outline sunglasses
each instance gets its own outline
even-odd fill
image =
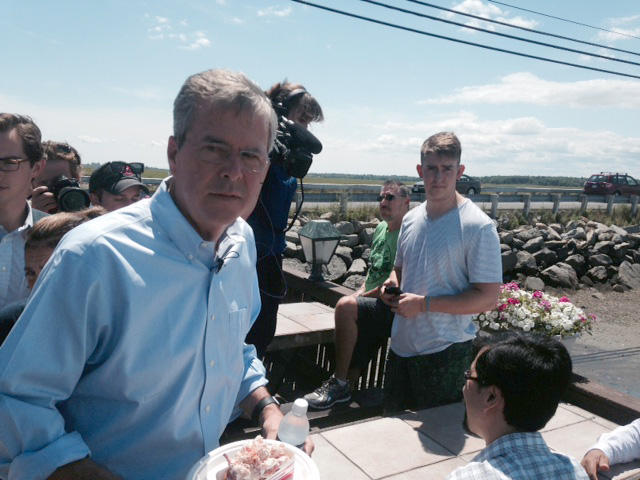
[[[377,201],[380,202],[384,199],[385,199],[388,201],[392,201],[395,197],[396,199],[396,195],[390,194],[383,194],[385,195],[380,195],[377,197]]]
[[[119,161],[112,161],[109,167],[112,172],[118,174],[122,174],[129,173],[129,171],[140,177],[144,170],[144,164],[139,162],[128,163]]]

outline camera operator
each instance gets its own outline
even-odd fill
[[[322,121],[324,117],[319,102],[301,85],[284,81],[273,85],[267,92],[278,115],[279,127],[276,144],[270,155],[270,167],[264,182],[257,205],[247,220],[253,230],[257,249],[257,269],[262,305],[261,311],[246,338],[246,343],[255,345],[259,357],[263,356],[267,347],[275,335],[278,305],[287,291],[282,270],[282,257],[285,247],[285,235],[291,203],[297,188],[297,178],[304,177],[311,163],[311,153],[319,153],[322,147],[319,141],[306,130],[309,123]]]
[[[42,143],[47,162],[35,181],[36,186],[32,193],[31,203],[34,208],[50,213],[55,213],[59,211],[75,211],[89,207],[89,196],[79,185],[81,174],[81,158],[77,150],[65,142],[46,141]]]
[[[113,211],[139,201],[149,195],[149,190],[142,182],[141,176],[144,169],[144,164],[139,162],[128,163],[120,161],[107,162],[91,173],[89,184],[89,190],[92,205],[104,207],[108,211]]]

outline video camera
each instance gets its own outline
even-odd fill
[[[271,153],[270,158],[273,163],[278,163],[283,167],[289,176],[302,179],[307,173],[312,163],[312,156],[321,152],[322,148],[322,144],[316,137],[303,127],[281,115],[278,120],[278,128],[274,148]]]
[[[48,187],[55,197],[60,210],[66,212],[82,210],[89,207],[90,203],[90,199],[87,192],[80,188],[79,184],[75,179],[69,178],[63,175],[61,175],[52,180]]]

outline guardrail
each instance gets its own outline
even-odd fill
[[[607,214],[612,215],[615,205],[625,204],[631,206],[631,215],[636,216],[638,212],[638,196],[634,195],[626,196],[604,195],[585,195],[580,188],[507,187],[493,186],[483,188],[483,193],[468,196],[475,203],[491,203],[490,216],[497,217],[497,213],[500,203],[523,203],[523,214],[528,214],[536,203],[552,203],[551,209],[554,214],[560,209],[560,203],[565,202],[579,203],[581,212],[586,211],[589,204],[606,204]],[[339,203],[342,215],[346,215],[349,202],[376,202],[380,191],[380,185],[345,184],[304,184],[305,201],[316,203]],[[153,178],[142,178],[143,183],[147,185],[159,185],[163,179]],[[411,201],[424,202],[424,193],[411,193]],[[296,206],[301,200],[301,191],[299,185],[295,200]],[[89,176],[82,176],[82,183],[88,184]]]
[[[589,203],[606,204],[607,214],[612,215],[615,205],[623,204],[631,206],[631,213],[634,217],[638,212],[638,196],[634,195],[626,196],[604,195],[586,195],[579,189],[512,187],[487,187],[484,193],[467,196],[476,203],[491,203],[490,215],[496,218],[498,209],[500,203],[523,203],[523,213],[528,214],[536,203],[551,203],[552,213],[557,213],[560,207],[560,203],[567,202],[579,203],[579,209],[583,212],[587,210]],[[339,203],[342,215],[346,213],[349,202],[376,202],[380,191],[380,185],[330,184],[304,184],[305,201],[316,203]],[[417,193],[413,192],[410,200],[420,202],[424,201],[424,193]],[[296,202],[300,202],[301,194],[299,189],[297,194]]]

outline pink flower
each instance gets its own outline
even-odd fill
[[[518,283],[516,282],[511,282],[503,285],[503,290],[513,291],[517,291],[520,289]]]
[[[543,297],[543,293],[540,291],[534,291],[533,295],[532,293],[533,298],[541,298]]]
[[[568,303],[566,302],[570,303],[570,301],[568,297],[564,296],[563,296],[557,301],[561,302]]]
[[[543,301],[540,301],[540,305],[547,310],[549,310],[551,309],[551,305],[549,301],[545,300],[541,300]]]
[[[510,298],[507,300],[509,304],[516,305],[520,304],[521,303],[518,299],[512,298]]]
[[[508,306],[505,302],[505,304],[500,304],[498,307],[498,311],[501,312],[508,308]]]

